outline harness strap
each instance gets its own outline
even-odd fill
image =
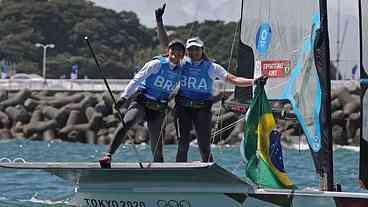
[[[147,108],[151,110],[159,111],[161,112],[165,112],[167,108],[168,108],[167,103],[163,103],[146,97],[145,95],[141,94],[139,94],[136,100]]]
[[[213,104],[212,101],[208,100],[192,100],[181,96],[177,96],[175,100],[176,102],[176,104],[186,107],[195,108],[210,108],[212,105]]]

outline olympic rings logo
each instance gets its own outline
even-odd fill
[[[157,202],[157,206],[160,207],[191,207],[191,205],[189,201],[187,200],[179,200],[181,201],[173,200],[158,200]]]

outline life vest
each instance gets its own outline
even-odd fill
[[[192,100],[206,100],[212,96],[213,86],[213,81],[209,76],[208,72],[211,66],[212,62],[207,60],[203,60],[198,64],[193,64],[189,61],[185,63],[184,62],[182,76],[180,83],[179,95]]]
[[[174,69],[170,69],[169,63],[166,58],[160,56],[160,68],[158,72],[152,74],[145,79],[139,87],[139,91],[146,97],[158,102],[166,103],[169,96],[175,88],[179,81],[181,76],[182,71],[182,67],[178,65]]]

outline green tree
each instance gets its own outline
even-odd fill
[[[70,73],[72,64],[79,64],[79,77],[102,78],[96,67],[86,43],[83,38],[87,35],[101,65],[105,71],[106,78],[131,78],[135,71],[146,62],[159,54],[158,41],[156,37],[156,31],[141,25],[135,13],[126,11],[116,12],[112,10],[96,6],[93,2],[85,0],[29,0],[25,1],[13,0],[1,0],[0,5],[0,50],[0,60],[4,59],[16,63],[18,72],[42,74],[42,49],[35,47],[35,43],[55,44],[55,48],[47,50],[48,73],[47,78],[57,78]],[[200,36],[205,42],[206,52],[220,64],[227,67],[233,41],[234,30],[238,25],[234,23],[225,23],[221,21],[206,21],[201,23],[193,22],[180,27],[167,26],[168,30],[173,31],[173,36],[186,39],[192,36]],[[236,58],[235,52],[232,58]]]

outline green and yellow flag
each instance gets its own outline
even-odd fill
[[[244,130],[244,135],[241,146],[241,150],[244,157],[247,161],[246,172],[247,177],[249,178],[259,186],[269,188],[295,188],[294,184],[289,179],[284,170],[280,140],[280,133],[274,129],[276,128],[276,123],[272,113],[272,109],[265,93],[263,85],[256,85],[253,99],[248,110]]]

